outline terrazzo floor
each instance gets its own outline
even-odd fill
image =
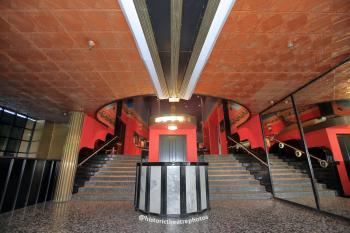
[[[337,218],[276,200],[251,200],[243,201],[211,201],[211,210],[200,215],[188,217],[187,219],[200,216],[209,219],[190,224],[174,225],[158,223],[152,223],[139,220],[140,213],[134,211],[132,203],[128,202],[87,202],[81,201],[69,202],[61,204],[49,203],[29,207],[0,215],[0,232],[95,232],[130,232],[134,233],[141,232],[202,232],[292,232],[350,232],[350,221]]]
[[[350,198],[345,198],[337,196],[331,197],[325,197],[321,196],[320,199],[320,206],[321,210],[348,218],[350,219]],[[304,197],[300,198],[291,198],[285,199],[302,205],[308,206],[312,208],[316,208],[316,205],[314,197]]]

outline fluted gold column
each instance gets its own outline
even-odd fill
[[[71,112],[69,118],[69,126],[68,133],[64,147],[63,152],[58,179],[55,191],[54,200],[56,202],[62,202],[67,201],[71,199],[74,180],[77,165],[79,149],[82,127],[83,123],[84,113],[80,112]]]

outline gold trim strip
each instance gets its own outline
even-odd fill
[[[170,97],[178,97],[178,72],[180,48],[181,29],[182,15],[182,9],[183,1],[181,0],[171,0],[171,76],[169,79],[169,93]]]

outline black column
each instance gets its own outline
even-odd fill
[[[231,135],[231,127],[229,115],[228,102],[227,100],[222,100],[223,111],[224,119],[224,123],[225,127],[226,137],[232,136]],[[230,141],[227,137],[227,145],[228,147],[231,146],[232,144],[231,139]],[[228,151],[230,151],[229,148],[228,149]]]
[[[118,135],[119,132],[121,127],[120,123],[120,119],[122,115],[123,100],[122,102],[122,100],[118,100],[116,103],[116,115],[115,119],[114,134],[115,136]]]

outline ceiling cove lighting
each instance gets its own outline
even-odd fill
[[[175,125],[168,125],[168,130],[169,130],[173,131],[178,129],[179,128]]]
[[[159,117],[155,118],[155,122],[158,123],[174,122],[183,122],[185,121],[185,117],[183,116],[161,116],[163,117]]]
[[[236,0],[221,0],[219,4],[213,20],[202,48],[196,64],[193,71],[189,82],[186,90],[182,97],[182,98],[187,100],[191,98],[192,95],[198,81],[201,73],[210,55],[218,37],[227,18],[230,13],[233,6]]]
[[[119,4],[131,30],[136,43],[140,54],[150,75],[153,85],[156,91],[157,95],[159,99],[165,99],[168,97],[163,93],[156,71],[151,55],[150,51],[148,47],[144,33],[140,23],[138,15],[135,8],[134,1],[130,0],[119,0]]]

